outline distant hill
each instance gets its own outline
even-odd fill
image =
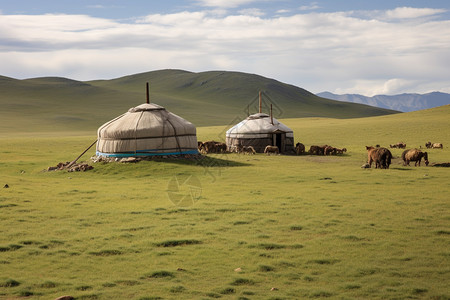
[[[200,126],[225,125],[235,124],[247,116],[247,112],[254,113],[258,111],[258,92],[262,90],[263,100],[263,111],[268,113],[272,102],[275,118],[321,117],[342,118],[356,118],[391,114],[399,112],[359,104],[340,102],[319,97],[301,88],[257,75],[235,72],[215,71],[196,73],[179,70],[161,70],[127,76],[110,80],[98,80],[82,82],[65,78],[49,77],[20,80],[12,78],[0,76],[0,120],[0,132],[69,131],[94,131],[105,122],[146,101],[145,83],[150,82],[150,101],[158,104]]]
[[[364,104],[376,107],[395,110],[404,112],[408,112],[426,109],[450,104],[450,94],[438,92],[435,92],[424,94],[406,93],[397,95],[377,95],[372,97],[368,97],[357,94],[347,94],[339,95],[328,92],[317,93],[317,96],[329,99],[354,103]]]

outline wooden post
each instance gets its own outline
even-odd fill
[[[146,86],[146,103],[148,104],[150,103],[149,96],[149,84],[147,81]]]
[[[261,91],[259,91],[259,113],[262,113],[262,102],[261,95]]]
[[[270,110],[271,124],[274,125],[273,120],[272,103],[270,106]]]

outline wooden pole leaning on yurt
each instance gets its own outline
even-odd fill
[[[261,95],[261,91],[259,91],[259,113],[262,113],[262,102]]]
[[[150,103],[149,96],[149,84],[147,81],[146,86],[146,103],[148,104]]]

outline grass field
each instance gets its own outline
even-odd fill
[[[311,118],[282,120],[295,132],[295,139],[308,147],[313,144],[328,144],[349,149],[344,156],[279,156],[223,154],[210,155],[202,161],[155,160],[131,164],[94,164],[94,170],[82,173],[42,172],[46,168],[75,158],[96,139],[95,132],[48,133],[17,137],[15,133],[3,132],[0,142],[0,299],[50,299],[69,294],[79,299],[314,299],[450,299],[450,201],[450,169],[435,167],[403,167],[399,158],[401,150],[393,149],[394,160],[390,170],[360,168],[366,159],[365,145],[386,145],[402,141],[409,147],[418,147],[428,141],[444,143],[444,149],[428,149],[431,163],[450,162],[450,106],[418,112],[350,120]],[[226,126],[198,127],[199,140],[221,139]],[[88,160],[95,150],[90,150],[81,160]]]

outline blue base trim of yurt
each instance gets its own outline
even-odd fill
[[[111,157],[127,157],[148,156],[154,156],[175,155],[183,155],[190,154],[194,155],[199,153],[198,150],[189,150],[187,151],[162,153],[160,152],[138,152],[118,153],[104,153],[97,151],[96,150],[96,155],[98,156]]]

